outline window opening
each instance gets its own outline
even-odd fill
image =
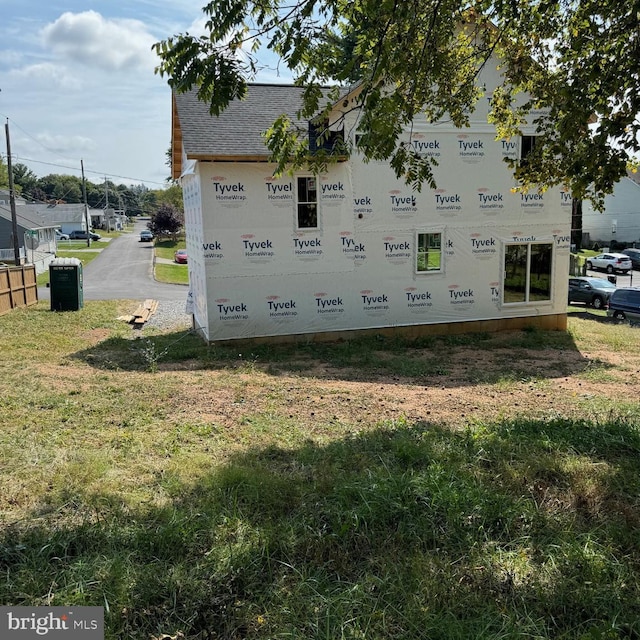
[[[317,186],[316,178],[312,176],[297,177],[297,224],[298,228],[317,228],[318,223]]]
[[[418,233],[417,240],[416,265],[416,272],[418,273],[442,271],[442,257],[441,244],[442,234],[438,232],[434,233]]]
[[[538,302],[551,300],[552,252],[553,248],[552,243],[524,243],[507,245],[505,249],[503,300],[505,304]]]

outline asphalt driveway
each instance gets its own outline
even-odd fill
[[[83,268],[83,300],[136,299],[154,299],[160,301],[186,302],[188,286],[155,282],[153,275],[153,244],[139,242],[139,232],[146,227],[146,221],[135,221],[132,233],[125,233],[111,240],[106,248],[102,250],[98,256]],[[39,290],[39,300],[50,300],[50,290],[41,286]]]

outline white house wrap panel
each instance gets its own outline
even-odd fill
[[[200,134],[189,139],[188,124],[196,102],[186,102],[180,117],[185,147],[182,178],[195,326],[208,341],[337,332],[368,329],[562,315],[566,312],[567,276],[570,241],[571,198],[560,190],[518,193],[511,171],[503,159],[520,157],[520,139],[496,142],[494,130],[485,122],[477,122],[464,132],[445,124],[415,126],[409,140],[416,152],[435,158],[437,190],[424,185],[419,193],[397,178],[385,162],[365,162],[356,154],[316,177],[304,172],[273,178],[274,166],[256,155],[264,142],[253,134],[262,126],[253,122],[263,105],[277,102],[286,87],[251,87],[246,105],[233,103],[218,121],[201,110],[199,119],[208,118],[213,131],[208,152]],[[251,149],[251,158],[238,158],[243,146]],[[344,131],[355,133],[357,126],[346,121]],[[266,112],[265,124],[276,116]]]

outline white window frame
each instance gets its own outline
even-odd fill
[[[420,229],[415,232],[414,244],[415,248],[414,253],[414,273],[421,276],[425,275],[440,274],[444,273],[444,243],[445,245],[444,232],[442,229]],[[422,235],[439,236],[440,241],[439,252],[439,264],[438,268],[426,269],[419,269],[419,261],[421,253],[420,248],[420,236],[424,236]]]
[[[553,302],[553,273],[555,261],[555,247],[553,241],[539,240],[533,240],[531,241],[523,241],[505,242],[503,246],[502,258],[501,263],[502,277],[501,298],[503,306],[512,308],[515,306],[532,306],[551,305]],[[508,247],[527,247],[525,285],[525,300],[511,301],[505,301],[505,289],[507,278],[506,258]],[[549,282],[549,297],[545,299],[535,300],[530,299],[531,289],[531,263],[532,247],[536,245],[544,245],[550,247],[551,251],[550,253]]]
[[[317,175],[309,174],[296,174],[294,178],[295,192],[294,203],[295,229],[299,231],[314,231],[320,229],[320,203],[319,178]],[[312,205],[315,204],[315,208],[316,222],[315,226],[300,226],[300,205]],[[300,195],[299,180],[310,180],[310,179],[315,181],[315,201],[300,201]]]

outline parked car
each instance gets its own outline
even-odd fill
[[[187,251],[183,249],[179,250],[177,250],[174,255],[174,259],[176,263],[182,264],[186,264],[187,262]]]
[[[568,303],[578,302],[593,306],[596,309],[601,309],[607,306],[611,295],[616,290],[616,286],[607,280],[602,278],[588,277],[573,277],[569,279]]]
[[[70,239],[68,234],[62,233],[59,229],[55,229],[55,236],[57,240],[68,240]]]
[[[140,242],[149,242],[153,241],[153,237],[154,237],[152,232],[148,230],[144,230],[140,232]]]
[[[622,253],[603,253],[588,259],[586,262],[587,269],[593,270],[598,269],[604,270],[608,273],[614,273],[615,271],[626,272],[630,271],[632,267],[631,259],[626,255]]]
[[[633,323],[640,322],[640,288],[636,287],[624,287],[616,290],[610,298],[607,315],[620,320],[628,320]]]
[[[89,232],[78,230],[73,230],[69,235],[69,239],[76,240],[85,240],[90,237],[92,241],[96,241],[101,239],[101,235],[94,232]]]
[[[640,269],[640,249],[633,248],[628,248],[620,252],[628,256],[631,260],[633,269]]]

